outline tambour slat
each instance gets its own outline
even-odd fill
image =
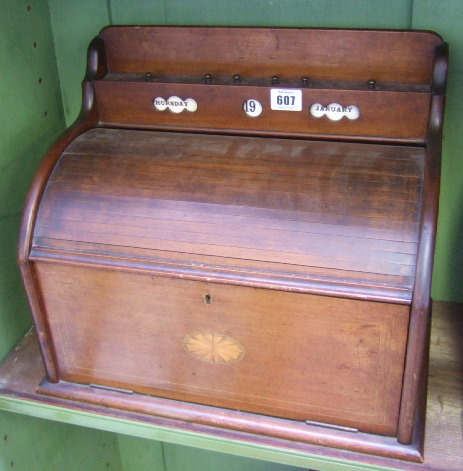
[[[163,251],[250,261],[298,267],[307,266],[307,273],[329,269],[333,279],[341,279],[349,271],[384,277],[392,288],[411,290],[416,261],[418,218],[423,168],[423,150],[416,147],[292,140],[237,136],[225,136],[125,130],[95,129],[77,138],[63,155],[48,184],[41,207],[36,230],[36,240],[65,240],[85,243],[94,250],[95,244],[118,247],[124,246],[154,251]],[[398,283],[391,283],[392,276]]]

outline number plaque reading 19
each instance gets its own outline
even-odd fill
[[[296,111],[302,111],[302,91],[295,89],[271,89],[271,110]]]
[[[243,104],[243,109],[246,114],[251,117],[255,117],[259,116],[262,112],[262,106],[260,102],[254,99],[247,99]]]

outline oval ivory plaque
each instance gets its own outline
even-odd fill
[[[360,115],[360,111],[358,107],[353,105],[343,106],[337,103],[332,103],[326,106],[319,103],[313,103],[310,108],[309,111],[312,116],[316,118],[320,118],[326,115],[329,120],[334,121],[338,121],[345,117],[350,120],[354,120],[358,119]]]
[[[170,96],[167,100],[162,97],[157,97],[152,100],[154,108],[159,111],[164,111],[168,109],[173,113],[178,114],[185,110],[192,112],[196,111],[198,107],[197,102],[192,98],[188,98],[184,100],[177,96]]]
[[[243,347],[235,340],[223,334],[215,332],[195,332],[186,335],[182,342],[183,348],[192,356],[202,361],[220,364],[225,364],[239,361],[244,357],[245,351]]]

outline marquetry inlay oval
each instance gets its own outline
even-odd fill
[[[245,351],[241,344],[232,338],[220,333],[214,332],[196,332],[188,334],[184,337],[182,344],[184,348],[189,354],[202,361],[220,364],[225,364],[239,361],[243,358]]]

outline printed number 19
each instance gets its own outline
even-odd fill
[[[282,95],[278,95],[277,98],[277,104],[280,105],[290,106],[294,106],[295,102],[295,96]]]
[[[255,113],[256,109],[256,104],[254,100],[246,100],[244,104],[244,111],[247,113]]]
[[[261,103],[257,100],[253,99],[247,99],[243,104],[243,109],[246,114],[251,117],[255,117],[259,116],[262,112],[262,107]]]

